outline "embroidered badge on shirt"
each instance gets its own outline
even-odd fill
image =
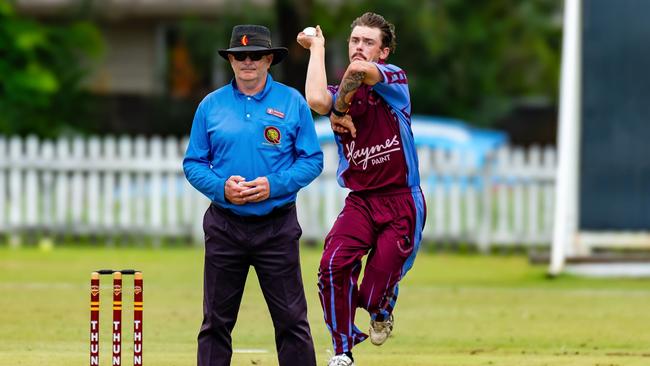
[[[270,126],[265,128],[264,132],[264,136],[266,140],[270,143],[275,144],[280,144],[281,140],[281,134],[279,129],[273,126]]]
[[[284,118],[285,116],[285,114],[279,111],[272,108],[267,108],[266,112],[268,113],[266,114],[270,114],[280,118]]]

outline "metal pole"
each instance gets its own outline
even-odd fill
[[[580,131],[581,83],[581,16],[582,0],[565,0],[564,21],[560,90],[560,99],[558,125],[558,145],[559,159],[557,172],[553,239],[549,275],[558,275],[564,267],[566,256],[571,255],[577,231],[578,211],[577,207],[578,203],[578,178]]]

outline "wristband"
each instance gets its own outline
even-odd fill
[[[337,108],[333,107],[330,112],[339,117],[343,117],[347,114],[347,110],[346,112],[341,112],[335,109]]]

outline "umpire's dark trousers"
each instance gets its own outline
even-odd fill
[[[249,268],[254,267],[274,324],[279,366],[316,366],[313,342],[307,318],[307,307],[301,275],[299,256],[299,239],[302,232],[297,219],[295,205],[284,206],[263,217],[243,217],[212,204],[204,216],[205,250],[203,321],[198,337],[198,366],[225,366],[231,364],[232,350],[231,333],[235,325]]]

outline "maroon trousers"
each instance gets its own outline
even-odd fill
[[[346,199],[344,207],[326,238],[324,250],[319,269],[319,293],[326,323],[331,333],[335,354],[349,352],[357,344],[368,337],[354,325],[356,307],[367,309],[373,319],[381,321],[391,314],[396,302],[398,291],[398,283],[412,264],[421,238],[421,231],[424,225],[424,199],[419,188],[403,188],[377,193],[352,192]],[[368,253],[362,284],[357,285],[362,265],[362,258]]]
[[[316,366],[315,353],[307,317],[307,308],[300,268],[298,241],[302,232],[297,220],[295,205],[279,209],[266,216],[249,218],[236,215],[212,204],[204,216],[205,250],[203,321],[198,338],[198,366],[230,366],[232,353],[231,334],[235,324],[249,268],[254,267],[274,324],[276,347],[280,366]]]

